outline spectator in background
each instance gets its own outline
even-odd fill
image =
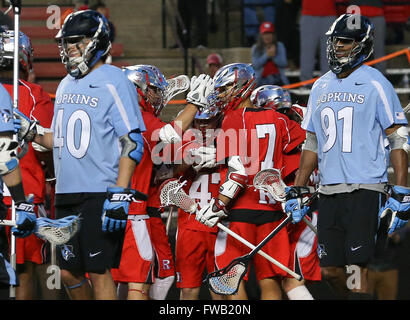
[[[316,65],[316,53],[319,45],[319,61],[320,71],[322,75],[328,71],[329,69],[326,56],[326,43],[327,39],[325,35],[331,25],[336,18],[336,10],[334,0],[302,0],[302,11],[300,21],[300,48],[301,52],[300,57],[300,63],[301,73],[300,80],[302,81],[311,79]]]
[[[299,69],[300,65],[299,59],[300,49],[300,41],[299,20],[299,16],[301,5],[302,0],[276,0],[275,19],[275,24],[277,36],[278,41],[282,42],[285,46],[287,50],[288,65],[290,69]]]
[[[252,47],[252,64],[256,74],[257,86],[266,85],[268,84],[281,86],[289,83],[284,70],[287,65],[286,49],[282,42],[277,41],[273,23],[269,22],[263,22],[260,26],[260,34],[256,43]]]
[[[247,46],[252,46],[255,42],[257,38],[258,34],[258,28],[259,24],[257,12],[257,7],[260,6],[263,8],[264,16],[264,21],[269,21],[275,24],[275,10],[276,0],[243,0],[244,7],[243,8],[244,24],[244,28]]]
[[[385,55],[385,49],[386,27],[386,23],[384,15],[383,6],[382,0],[350,0],[350,4],[359,6],[361,12],[351,12],[354,13],[358,13],[369,18],[371,22],[374,26],[374,51],[373,51],[375,59],[379,58]],[[386,69],[386,62],[382,62],[374,65],[380,72],[385,73]]]
[[[213,78],[218,69],[222,67],[223,61],[222,56],[217,53],[213,53],[209,55],[208,54],[207,61],[208,75]]]
[[[115,39],[115,27],[113,23],[109,20],[109,8],[107,8],[104,2],[99,0],[94,5],[90,6],[90,9],[98,12],[106,17],[109,25],[110,31],[110,39],[111,43],[113,43]]]

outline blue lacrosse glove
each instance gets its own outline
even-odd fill
[[[34,212],[34,204],[26,202],[20,202],[16,204],[16,226],[12,227],[11,232],[17,237],[25,238],[33,233],[36,229],[37,224],[36,221],[36,216]]]
[[[408,221],[410,217],[410,188],[401,186],[387,186],[387,191],[390,195],[384,205],[379,212],[379,218],[383,218],[390,210],[392,214],[391,220],[388,231],[388,235],[394,232],[398,229],[404,226]]]
[[[105,233],[106,231],[110,232],[119,231],[125,229],[128,216],[129,204],[131,202],[140,200],[145,201],[147,200],[147,195],[144,194],[132,189],[127,189],[120,187],[108,187],[107,190],[107,198],[104,203],[103,207],[102,222],[102,229]]]
[[[303,187],[285,187],[286,195],[287,200],[285,204],[285,213],[292,216],[292,223],[296,223],[300,222],[309,210],[309,206],[302,205],[303,194],[305,193]]]

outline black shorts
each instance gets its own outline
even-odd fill
[[[56,195],[56,218],[59,219],[69,215],[80,215],[81,219],[81,224],[78,233],[64,245],[59,246],[57,256],[60,268],[74,272],[81,273],[89,272],[96,273],[105,273],[107,269],[116,268],[119,266],[124,238],[125,231],[111,232],[103,232],[101,218],[103,210],[103,204],[106,198],[105,193],[83,193],[81,194],[72,194]]]
[[[372,259],[375,254],[378,225],[378,213],[386,198],[384,194],[379,192],[368,190],[361,189],[348,193],[344,193],[332,195],[325,195],[321,194],[319,199],[318,229],[318,254],[321,267],[327,267],[332,266],[339,267],[352,264],[365,265]]]

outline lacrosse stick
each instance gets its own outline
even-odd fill
[[[410,103],[408,103],[408,105],[403,109],[404,113],[408,113],[410,110]]]
[[[173,78],[167,79],[168,85],[166,88],[165,97],[165,101],[164,105],[168,104],[168,103],[172,98],[181,93],[184,92],[189,89],[190,85],[190,80],[188,76],[184,75],[180,75],[178,76]]]
[[[164,181],[160,187],[160,201],[163,206],[168,206],[172,205],[176,206],[189,213],[194,214],[197,208],[197,204],[194,199],[190,198],[185,192],[182,188],[185,183],[181,183],[176,179],[170,179],[165,181]],[[269,261],[286,272],[288,273],[296,279],[301,281],[301,276],[297,274],[270,256],[261,250],[256,252],[261,255]],[[251,249],[257,248],[252,244],[231,230],[220,223],[217,223],[217,227],[242,243]]]
[[[287,187],[281,178],[281,172],[277,169],[271,168],[259,171],[255,176],[253,181],[253,185],[256,189],[265,191],[269,193],[273,197],[275,201],[281,202],[283,210],[285,205],[286,199],[286,193],[285,188]],[[303,220],[313,232],[317,235],[317,230],[315,226],[305,217],[303,217]],[[306,187],[309,192],[315,194],[316,190],[312,187]]]
[[[61,245],[67,242],[76,234],[80,227],[80,220],[79,216],[73,215],[69,216],[55,220],[43,217],[37,218],[36,221],[36,227],[35,234],[40,238],[49,242],[54,245]],[[12,220],[0,220],[0,225],[11,226],[17,226],[16,222]]]
[[[169,207],[169,212],[166,222],[166,235],[170,234],[169,233],[169,231],[171,224],[173,212],[174,207],[172,206]]]
[[[13,66],[13,109],[16,108],[18,109],[18,103],[19,87],[18,83],[19,79],[19,31],[20,27],[19,25],[21,9],[21,0],[9,0],[10,4],[9,11],[11,7],[14,12],[14,43]],[[16,261],[16,240],[15,236],[11,232],[11,236],[10,259],[10,264],[15,271],[17,266]],[[15,201],[12,198],[11,209],[11,217],[14,222],[16,219]],[[10,285],[10,298],[15,298],[15,287]],[[14,134],[12,139],[18,141],[17,134]]]
[[[260,251],[263,246],[268,242],[282,229],[292,220],[292,216],[288,215],[285,220],[284,220],[269,234],[249,253],[243,256],[236,258],[230,262],[228,266],[222,269],[213,272],[207,275],[205,281],[208,281],[209,288],[215,293],[221,295],[232,295],[237,293],[241,280],[247,273],[249,264],[253,256]],[[311,201],[318,195],[315,192],[308,200],[307,202]]]

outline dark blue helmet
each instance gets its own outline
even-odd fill
[[[59,46],[61,58],[69,74],[76,78],[83,76],[88,73],[91,68],[101,59],[105,58],[108,54],[111,47],[110,37],[109,35],[110,31],[107,19],[101,14],[92,10],[83,10],[71,13],[65,20],[62,27],[56,36]],[[84,47],[81,51],[81,57],[69,57],[68,44],[75,44],[78,50],[82,43]]]
[[[367,17],[356,14],[344,14],[337,18],[326,33],[328,37],[327,42],[327,57],[330,69],[336,74],[339,74],[360,65],[370,57],[373,51],[374,26]],[[347,54],[338,57],[337,49],[338,51],[337,42],[340,40],[344,42],[351,41],[353,45],[351,51]]]

